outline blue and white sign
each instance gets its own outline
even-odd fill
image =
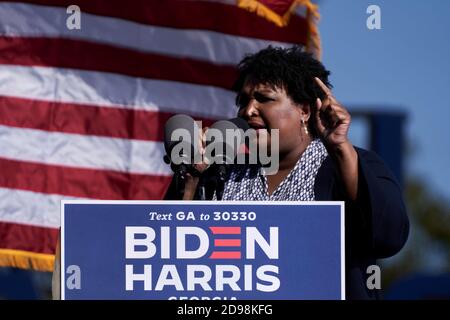
[[[216,299],[262,299],[345,299],[344,202],[269,202],[185,201],[62,201],[61,271],[62,299],[195,299],[199,300]]]

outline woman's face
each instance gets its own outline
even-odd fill
[[[271,130],[275,129],[279,129],[279,150],[280,154],[288,153],[298,147],[302,140],[302,128],[301,121],[303,117],[306,124],[309,118],[309,107],[306,114],[303,107],[294,103],[283,88],[276,88],[262,84],[253,85],[247,81],[242,90],[239,97],[238,104],[239,108],[238,115],[246,120],[251,127],[258,131],[263,130],[267,130],[269,139],[268,146],[270,149]],[[261,143],[260,138],[258,142]]]

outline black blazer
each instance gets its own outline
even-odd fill
[[[346,277],[346,299],[378,299],[382,297],[378,289],[371,290],[367,288],[366,283],[368,276],[366,267],[376,264],[376,259],[389,257],[399,252],[406,242],[409,231],[409,223],[400,187],[393,175],[384,163],[375,153],[359,148],[355,148],[358,154],[358,193],[356,201],[350,201],[346,196],[336,168],[330,156],[325,159],[316,176],[314,189],[316,201],[345,201],[345,231]],[[206,199],[211,199],[214,192],[214,183],[209,180],[206,183]],[[164,199],[173,200],[177,199],[173,182],[172,182]]]
[[[355,148],[358,154],[358,193],[356,202],[347,200],[335,166],[330,157],[326,158],[318,172],[315,182],[315,192],[316,200],[328,201],[339,200],[345,200],[346,258],[346,299],[377,299],[381,298],[379,290],[369,290],[366,285],[368,266],[376,264],[376,259],[390,257],[399,252],[406,242],[409,232],[409,222],[401,190],[394,176],[382,160],[373,152],[358,148]]]

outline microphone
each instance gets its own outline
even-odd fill
[[[165,163],[169,164],[174,173],[175,188],[181,198],[184,193],[185,181],[187,173],[198,174],[198,171],[194,168],[193,163],[200,163],[201,157],[199,150],[199,135],[200,129],[195,121],[192,117],[182,114],[178,114],[173,116],[166,122],[164,130],[164,145],[166,153],[164,157]],[[245,143],[245,131],[250,128],[247,122],[241,118],[235,118],[227,120],[221,120],[214,123],[206,132],[206,137],[205,160],[209,163],[212,170],[207,170],[212,173],[216,183],[216,191],[217,199],[221,201],[225,182],[227,178],[229,165],[234,163],[240,147]],[[203,179],[200,179],[200,186],[204,183]]]
[[[168,119],[164,128],[164,145],[166,153],[163,160],[172,167],[171,168],[174,172],[174,174],[176,189],[180,194],[184,194],[184,186],[186,174],[194,170],[192,165],[199,155],[198,148],[199,127],[192,117],[181,114],[177,114]]]
[[[241,145],[245,142],[245,131],[250,128],[247,122],[241,118],[234,118],[227,120],[221,120],[214,123],[206,132],[206,155],[210,163],[221,164],[232,164],[234,161]]]
[[[223,193],[224,185],[227,178],[229,165],[234,163],[239,150],[242,144],[245,143],[245,131],[250,128],[247,122],[241,118],[233,118],[233,119],[217,121],[206,131],[206,149],[205,154],[209,163],[211,163],[214,170],[216,181],[216,195],[218,200],[221,200]]]

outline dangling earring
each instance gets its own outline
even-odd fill
[[[309,134],[307,126],[305,123],[304,119],[302,117],[301,122],[307,136]]]

